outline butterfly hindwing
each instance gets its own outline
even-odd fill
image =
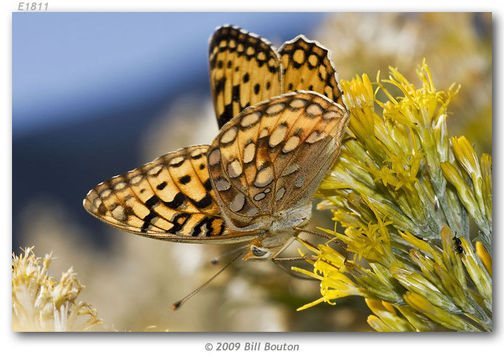
[[[236,228],[250,230],[263,228],[273,216],[278,215],[281,211],[304,205],[315,191],[322,177],[338,155],[344,128],[349,118],[347,112],[343,107],[316,93],[307,91],[301,91],[280,96],[248,108],[224,126],[207,151],[210,176],[218,203],[222,205],[223,216]]]
[[[302,34],[294,39],[283,44],[279,51],[282,66],[283,80],[283,86],[282,93],[286,93],[298,90],[310,90],[324,95],[331,100],[344,106],[340,88],[337,81],[335,69],[330,59],[328,50],[316,42],[306,39]]]
[[[209,54],[210,80],[213,101],[219,127],[221,127],[247,107],[281,94],[280,73],[280,64],[278,55],[269,42],[256,35],[232,26],[224,26],[217,29],[210,40]]]
[[[215,243],[247,241],[249,234],[231,231],[221,216],[209,178],[206,153],[209,146],[202,145],[185,148],[165,155],[125,174],[116,176],[98,185],[90,191],[84,200],[84,207],[94,216],[118,228],[142,235],[171,241],[190,242],[206,242],[210,240]]]

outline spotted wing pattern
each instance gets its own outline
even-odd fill
[[[338,156],[344,129],[348,119],[333,65],[329,60],[328,51],[316,43],[300,36],[282,46],[279,55],[268,41],[236,27],[224,26],[216,31],[210,40],[210,78],[213,98],[220,131],[211,146],[204,145],[185,148],[168,154],[123,175],[119,175],[99,184],[89,192],[84,200],[84,206],[92,215],[118,228],[150,237],[171,241],[201,243],[232,243],[256,239],[267,232],[272,219],[297,218],[297,209],[304,209],[326,171]]]
[[[341,91],[338,84],[336,71],[330,59],[329,51],[316,42],[306,39],[302,34],[294,39],[283,44],[279,51],[281,60],[283,77],[283,86],[282,93],[285,93],[297,90],[310,90],[324,95],[333,101],[338,103],[344,107]]]
[[[338,156],[344,129],[349,117],[346,110],[340,105],[315,92],[301,91],[296,93],[286,94],[248,108],[224,126],[208,150],[208,163],[212,185],[215,191],[217,201],[222,207],[223,216],[237,229],[262,229],[270,223],[272,217],[280,216],[282,211],[306,205],[328,168]]]
[[[304,90],[315,91],[344,106],[335,69],[330,59],[329,51],[315,41],[308,40],[302,35],[283,44],[278,53],[270,42],[256,35],[234,26],[224,26],[217,29],[210,40],[210,80],[215,111],[220,128],[247,107],[269,99],[278,95],[298,90]]]
[[[256,35],[232,26],[224,26],[217,29],[210,40],[209,58],[210,72],[210,79],[213,101],[219,128],[247,107],[280,94],[280,64],[278,55],[269,42]]]
[[[206,156],[208,145],[202,145],[185,148],[160,157],[155,160],[125,174],[116,176],[99,184],[87,194],[83,204],[86,210],[99,219],[118,228],[150,237],[173,241],[188,242],[207,242],[211,240],[215,243],[229,243],[249,240],[251,234],[239,233],[230,230],[221,216],[209,178]]]

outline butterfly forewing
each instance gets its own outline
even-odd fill
[[[210,40],[209,56],[210,74],[210,79],[213,101],[219,128],[247,107],[281,94],[280,83],[280,64],[278,55],[269,42],[256,35],[232,26],[224,26],[217,29]]]
[[[329,51],[316,42],[307,39],[301,35],[294,39],[283,44],[279,51],[281,60],[283,77],[283,87],[282,92],[286,93],[298,90],[310,90],[324,95],[333,101],[338,103],[343,106],[343,101],[336,77],[336,73],[329,56]]]
[[[347,111],[341,106],[314,92],[303,91],[280,96],[247,109],[225,125],[208,150],[208,158],[211,181],[216,192],[216,200],[222,207],[223,214],[233,226],[239,229],[260,229],[270,222],[271,218],[284,210],[304,205],[314,192],[323,175],[338,155],[344,128],[348,119]]]
[[[278,53],[272,45],[266,40],[237,27],[229,26],[223,26],[216,30],[210,41],[210,80],[213,100],[219,128],[247,107],[281,94],[299,90],[315,91],[344,106],[334,67],[330,59],[328,50],[316,42],[307,39],[301,35],[283,44]]]
[[[96,217],[118,228],[151,237],[174,241],[189,242],[204,242],[209,240],[220,243],[247,241],[251,234],[237,232],[230,230],[221,216],[209,178],[207,162],[207,144],[185,148],[168,154],[123,175],[116,176],[109,180],[101,183],[89,192],[84,201],[84,207]]]

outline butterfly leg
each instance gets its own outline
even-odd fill
[[[284,262],[295,261],[304,260],[308,259],[308,257],[300,256],[296,257],[292,257],[280,258],[278,257],[272,258],[273,263],[274,262],[278,262],[276,263]]]
[[[302,260],[305,265],[307,263],[306,260],[310,259],[314,261],[315,259],[311,256],[304,256],[284,257],[280,257],[280,255],[292,242],[296,238],[292,237],[275,255],[273,255],[271,259],[274,264],[280,267],[283,271],[287,272],[291,276],[301,279],[306,280],[315,280],[308,276],[302,274],[291,269],[291,265]]]
[[[298,257],[288,257],[284,258],[274,257],[272,259],[273,263],[278,266],[284,271],[288,273],[292,277],[304,280],[316,280],[316,279],[295,271],[289,265],[297,261],[306,260],[310,257],[306,257],[300,256]]]
[[[329,235],[329,234],[323,232],[319,232],[308,230],[302,227],[294,227],[294,230],[298,231],[300,233],[305,233],[330,240],[334,239],[334,237]]]

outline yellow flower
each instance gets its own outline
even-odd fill
[[[477,331],[477,329],[469,323],[464,321],[459,317],[434,305],[426,298],[419,294],[411,292],[407,292],[404,296],[405,301],[414,309],[423,314],[435,322],[447,328],[462,331]]]
[[[415,329],[405,318],[401,317],[390,303],[373,299],[366,299],[367,306],[372,310],[375,315],[370,315],[368,318],[368,324],[378,331],[385,332],[415,331]]]
[[[302,242],[316,257],[312,263],[313,271],[295,269],[320,280],[322,298],[300,308],[304,309],[322,302],[334,304],[337,298],[354,295],[365,297],[368,307],[375,313],[368,318],[368,324],[378,331],[428,331],[440,329],[463,331],[488,331],[492,329],[492,283],[491,274],[492,204],[491,157],[485,153],[480,159],[465,136],[448,139],[447,120],[449,103],[461,88],[453,84],[446,92],[435,89],[430,69],[425,62],[416,70],[422,85],[419,89],[396,69],[390,68],[390,78],[381,81],[379,73],[373,85],[367,75],[341,82],[345,101],[351,113],[347,139],[342,147],[340,159],[322,182],[316,194],[323,199],[318,208],[331,210],[336,223],[333,230],[321,229],[335,237],[330,242],[317,246]],[[336,231],[338,223],[344,228],[344,232]],[[476,224],[476,233],[471,225]]]
[[[18,256],[13,254],[12,275],[12,291],[13,331],[51,331],[87,331],[103,323],[98,318],[95,308],[84,302],[76,300],[83,287],[78,280],[72,268],[63,274],[59,282],[48,275],[48,268],[52,260],[52,255],[47,255],[42,259],[36,257],[32,248],[26,248],[23,253]]]
[[[476,242],[476,251],[478,256],[484,264],[485,268],[490,276],[492,276],[492,259],[490,255],[486,250],[480,241]]]

